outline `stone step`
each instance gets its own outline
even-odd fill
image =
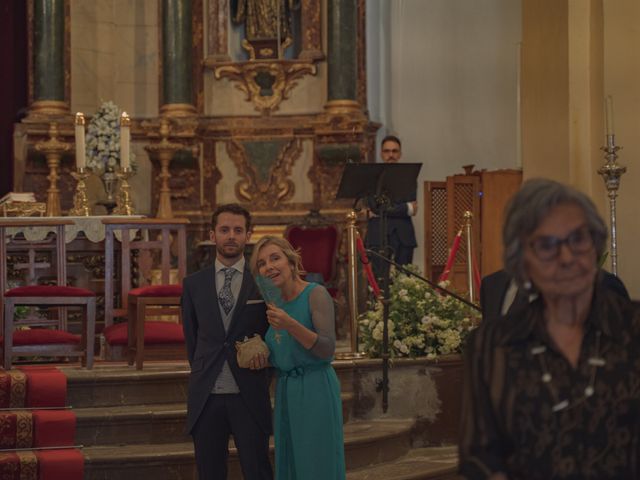
[[[98,362],[92,371],[73,366],[59,366],[60,370],[67,376],[68,387],[67,404],[75,408],[100,407],[140,404],[161,404],[186,402],[190,369],[187,362],[145,362],[143,370],[138,370],[121,362]],[[342,392],[353,392],[351,373],[347,363],[338,361],[333,363],[340,381]]]
[[[76,441],[80,445],[91,446],[98,445],[137,444],[150,443],[148,444],[187,442],[191,439],[185,434],[186,416],[186,402],[178,403],[97,407],[73,409],[77,418]],[[342,393],[343,414],[345,423],[349,420],[349,413],[354,397],[352,393]]]
[[[443,446],[439,447],[429,447],[413,449],[405,455],[391,461],[359,468],[349,471],[347,475],[347,480],[447,480],[462,479],[457,474],[458,455],[456,446]]]
[[[67,377],[68,390],[67,395],[67,404],[76,409],[91,407],[99,407],[135,405],[164,404],[186,402],[189,371],[188,362],[150,362],[144,366],[144,370],[139,371],[122,363],[97,363],[93,370],[87,370],[72,366],[60,367]]]
[[[83,451],[85,458],[85,480],[111,480],[115,478],[122,480],[178,480],[195,478],[195,469],[192,444],[188,442],[180,443],[101,446],[85,447]],[[357,469],[373,463],[390,462],[408,454],[410,447],[410,437],[413,420],[386,420],[380,420],[351,422],[344,426],[347,470]],[[242,479],[236,448],[231,448],[229,462],[229,480],[238,480]]]

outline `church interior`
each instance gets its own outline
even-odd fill
[[[251,212],[254,227],[248,249],[264,236],[285,237],[300,251],[305,272],[328,289],[335,307],[337,347],[333,366],[340,380],[347,480],[456,479],[462,383],[461,339],[451,348],[407,345],[396,333],[367,328],[380,318],[363,245],[371,215],[364,197],[380,193],[381,177],[366,177],[367,167],[383,164],[380,145],[389,134],[402,140],[399,164],[418,164],[410,177],[386,177],[390,185],[416,205],[411,220],[417,238],[410,269],[431,283],[447,278],[449,287],[470,304],[462,315],[479,321],[479,279],[503,268],[502,209],[524,181],[541,176],[571,185],[591,197],[611,232],[603,267],[620,277],[633,299],[640,298],[640,258],[631,254],[640,231],[632,188],[640,170],[633,169],[633,158],[640,158],[640,58],[633,46],[640,44],[640,2],[630,0],[3,0],[0,5],[0,302],[2,313],[2,370],[0,374],[0,477],[19,479],[197,479],[193,445],[185,430],[189,368],[180,313],[181,279],[214,263],[217,247],[210,237],[212,212],[222,204],[237,203]],[[228,478],[243,479],[237,451],[232,442]]]

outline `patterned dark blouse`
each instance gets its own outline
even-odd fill
[[[465,385],[460,446],[460,474],[471,479],[484,479],[496,472],[505,472],[509,479],[640,479],[640,307],[597,285],[590,314],[587,320],[578,365],[575,370],[554,345],[543,325],[543,303],[539,300],[499,321],[484,324],[471,335],[465,355]]]

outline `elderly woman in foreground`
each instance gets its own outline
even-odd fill
[[[460,447],[460,474],[470,479],[640,479],[640,317],[637,305],[602,286],[598,262],[606,247],[607,228],[589,198],[574,189],[550,180],[531,180],[515,195],[507,209],[503,232],[505,269],[535,299],[499,321],[483,324],[470,336],[465,356],[465,386]]]

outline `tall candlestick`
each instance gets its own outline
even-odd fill
[[[614,135],[613,107],[613,103],[612,96],[608,95],[605,101],[605,109],[606,135]]]
[[[120,138],[121,142],[120,159],[120,165],[122,169],[129,169],[130,165],[130,118],[126,112],[122,112],[120,122]]]
[[[86,168],[85,137],[85,119],[83,113],[77,111],[75,118],[75,134],[76,156],[76,166],[79,170]]]

